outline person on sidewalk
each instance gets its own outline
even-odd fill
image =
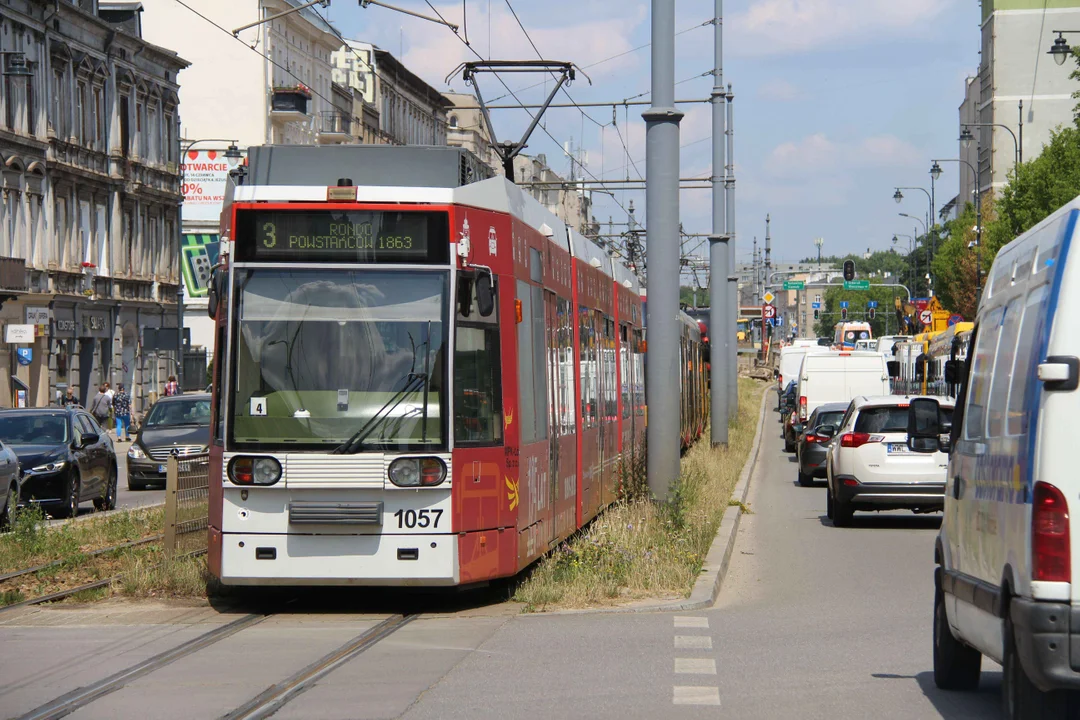
[[[179,386],[175,375],[169,375],[168,381],[165,385],[165,396],[175,396],[180,394]]]
[[[60,397],[59,402],[60,406],[79,406],[79,399],[74,394],[74,388],[69,385],[66,389],[65,393]]]
[[[106,392],[106,387],[103,383],[98,389],[98,393],[92,398],[89,409],[91,414],[102,428],[107,426],[111,404],[110,399]]]
[[[123,430],[123,442],[131,442],[130,435],[130,416],[131,404],[130,397],[126,391],[123,383],[119,383],[116,393],[113,400],[113,409],[116,422],[116,430],[118,442],[121,435],[121,430]]]

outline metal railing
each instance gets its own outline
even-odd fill
[[[320,133],[328,134],[351,135],[352,119],[348,114],[337,111],[321,111],[319,114],[319,124],[318,129]]]
[[[164,548],[167,558],[207,549],[209,464],[209,454],[179,458],[175,456],[168,458],[166,480]]]
[[[0,257],[0,288],[11,290],[20,290],[24,291],[28,289],[26,267],[25,259],[21,258],[4,257]]]

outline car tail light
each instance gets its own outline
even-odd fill
[[[841,481],[844,486],[853,487],[859,485],[859,483],[856,479],[852,478],[846,478]]]
[[[799,401],[799,418],[804,421],[807,417],[807,398],[804,396],[800,396]]]
[[[880,443],[885,438],[880,435],[871,435],[867,433],[857,433],[846,433],[841,438],[841,447],[850,448],[857,448],[870,443]]]
[[[819,436],[811,434],[805,435],[806,442],[811,443],[823,443],[829,440],[829,437],[825,436]]]
[[[1032,549],[1033,580],[1051,582],[1071,582],[1070,534],[1068,508],[1065,497],[1059,489],[1047,483],[1037,482],[1034,488],[1032,527],[1033,542]]]

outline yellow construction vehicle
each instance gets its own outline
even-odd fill
[[[911,335],[923,332],[943,332],[949,327],[949,320],[954,314],[942,307],[937,297],[932,297],[926,307],[926,310],[930,311],[932,319],[930,325],[926,325],[920,321],[920,310],[912,303],[906,302],[899,298],[895,298],[894,303],[900,330],[898,334]]]

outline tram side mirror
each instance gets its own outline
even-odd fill
[[[219,266],[213,270],[207,290],[207,313],[211,319],[216,319],[217,311],[225,292],[226,275]]]
[[[477,307],[479,314],[483,317],[489,317],[494,312],[495,302],[495,295],[492,281],[492,277],[490,273],[482,273],[476,278],[475,285],[475,291]]]
[[[887,361],[887,369],[889,377],[895,379],[900,377],[900,365],[899,361]]]
[[[916,398],[911,400],[909,405],[907,434],[909,447],[913,452],[930,453],[942,450],[940,437],[943,431],[942,427],[940,406],[937,400],[926,398]]]
[[[949,360],[945,362],[944,375],[945,382],[951,384],[959,384],[961,379],[960,377],[961,369],[961,362],[957,360]]]

